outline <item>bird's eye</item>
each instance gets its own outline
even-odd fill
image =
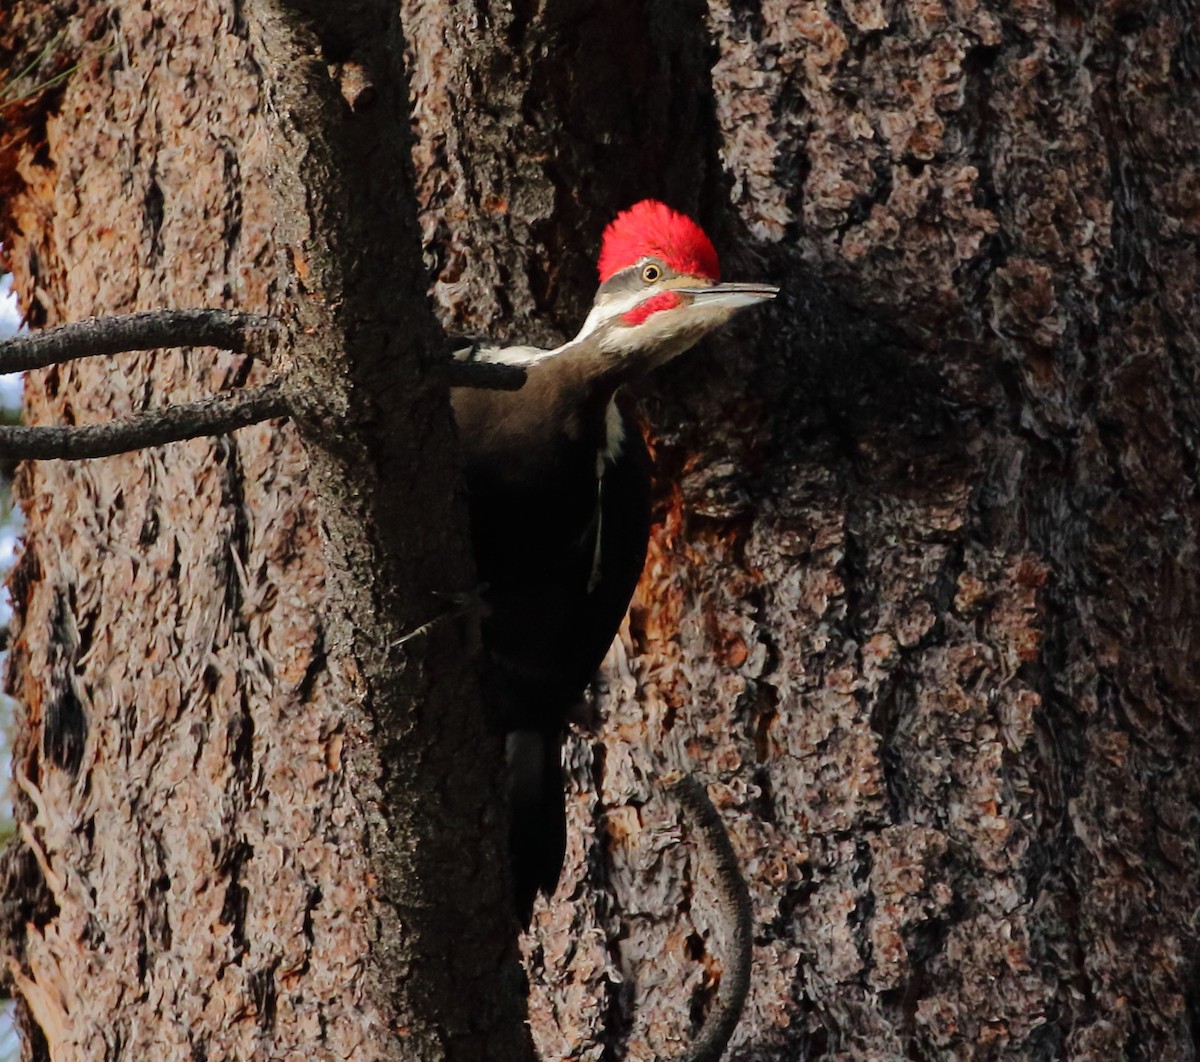
[[[641,275],[643,281],[647,283],[653,283],[660,279],[663,271],[657,264],[649,263],[643,267]]]

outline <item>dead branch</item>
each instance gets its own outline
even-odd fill
[[[257,388],[215,395],[194,402],[147,412],[125,420],[85,426],[0,427],[0,460],[31,459],[37,460],[97,458],[192,438],[225,434],[238,428],[269,419],[289,415],[288,407],[278,383],[270,383]]]
[[[276,325],[270,318],[261,315],[218,309],[163,309],[122,315],[95,317],[15,337],[0,344],[0,374],[40,368],[79,358],[158,348],[206,346],[261,357],[266,353],[267,343]]]
[[[37,369],[79,358],[161,348],[188,347],[209,347],[259,358],[265,357],[278,324],[264,315],[219,309],[164,309],[121,315],[97,317],[15,337],[0,343],[0,374]],[[525,383],[525,370],[519,366],[448,359],[433,368],[432,377],[443,386],[506,390],[517,390]]]
[[[166,309],[114,316],[96,317],[9,339],[0,344],[0,374],[37,369],[79,358],[159,348],[205,346],[262,358],[278,325],[266,316],[218,309]],[[289,412],[277,382],[253,390],[222,394],[180,406],[151,411],[125,421],[85,426],[0,427],[0,460],[31,459],[80,459],[101,457],[200,436],[217,435]],[[525,383],[525,371],[518,366],[448,359],[431,370],[434,380],[446,386],[517,390]]]
[[[663,779],[664,786],[679,802],[687,814],[689,824],[696,830],[699,846],[715,871],[718,903],[718,922],[728,951],[716,999],[695,1041],[680,1058],[680,1062],[719,1062],[742,1014],[750,986],[753,943],[752,907],[749,892],[727,832],[703,785],[688,773]]]
[[[500,390],[518,390],[525,384],[526,370],[519,366],[500,363],[451,360],[436,365],[432,372],[434,379],[445,386]]]

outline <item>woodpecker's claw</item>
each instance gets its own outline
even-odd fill
[[[485,616],[490,612],[490,605],[483,599],[488,589],[488,584],[484,582],[467,591],[454,592],[432,591],[432,595],[447,602],[452,606],[450,610],[424,623],[403,635],[393,643],[393,647],[399,647],[417,637],[426,634],[435,627],[445,622],[472,615]]]
[[[490,586],[487,582],[482,582],[467,591],[444,591],[434,590],[430,593],[452,604],[460,606],[477,605],[481,608],[485,607],[483,599]]]

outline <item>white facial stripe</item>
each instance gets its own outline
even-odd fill
[[[697,303],[674,311],[664,311],[652,314],[637,328],[613,328],[601,337],[602,350],[611,355],[634,355],[659,348],[659,353],[645,367],[652,368],[671,360],[691,347],[710,331],[729,319],[736,309],[728,304]]]
[[[617,319],[622,315],[635,308],[648,297],[652,297],[651,293],[641,290],[619,296],[608,296],[593,306],[580,331],[576,341],[582,340],[607,322]]]
[[[597,493],[597,504],[595,524],[595,536],[592,567],[587,588],[589,594],[593,592],[599,584],[602,573],[603,495],[604,477],[607,465],[615,461],[620,455],[625,437],[624,425],[620,411],[615,401],[610,401],[606,409],[605,423],[606,431],[604,447],[597,452],[596,459]]]
[[[603,499],[603,475],[597,477],[597,493],[595,527],[595,535],[592,565],[587,586],[587,593],[591,595],[599,584],[602,572]]]

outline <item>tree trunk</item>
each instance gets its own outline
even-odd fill
[[[534,1035],[543,1057],[665,1058],[695,1031],[726,961],[714,929],[713,891],[690,857],[680,810],[650,784],[668,768],[688,768],[709,784],[749,880],[756,924],[755,980],[730,1058],[1195,1058],[1197,1033],[1197,647],[1200,43],[1188,0],[1136,5],[824,2],[476,4],[403,0],[415,131],[415,199],[445,326],[549,343],[575,330],[586,309],[598,232],[616,209],[649,194],[696,212],[715,235],[729,278],[780,281],[786,291],[768,323],[746,321],[642,388],[658,474],[658,524],[630,623],[607,667],[594,721],[570,745],[569,867],[525,942]],[[322,637],[322,578],[315,507],[356,519],[337,498],[317,415],[303,437],[277,426],[94,465],[37,467],[23,485],[32,542],[13,586],[24,617],[14,673],[25,711],[16,760],[42,801],[33,830],[57,907],[26,891],[20,990],[42,1029],[62,1013],[119,1053],[153,1020],[160,1036],[229,1027],[210,1058],[310,1044],[385,1054],[403,988],[365,989],[382,961],[370,814],[407,807],[391,790],[372,806],[381,728],[343,705],[387,687],[388,663],[351,647],[367,608],[341,605],[338,642]],[[153,305],[224,301],[324,321],[302,292],[309,258],[295,254],[304,200],[273,197],[262,113],[264,39],[211,9],[169,20],[122,6],[120,25],[77,23],[83,66],[54,101],[45,144],[28,141],[4,234],[34,323]],[[208,390],[251,370],[231,358],[170,354],[46,373],[31,384],[30,408],[42,419],[91,418],[164,394]],[[431,398],[395,445],[420,458],[398,482],[427,482],[443,449],[421,439],[445,412]],[[432,488],[395,517],[429,557],[427,514],[446,511]],[[358,225],[317,233],[338,254],[338,239],[372,243],[384,219],[348,195]],[[325,53],[351,102],[361,100],[354,50],[326,37]],[[384,379],[377,345],[329,368],[370,388]],[[441,938],[425,936],[399,978],[435,977]],[[425,710],[389,754],[419,768]],[[383,857],[397,895],[414,869]],[[434,860],[435,890],[455,884],[452,869]],[[304,1025],[316,999],[325,1042]]]
[[[766,328],[749,323],[645,385],[659,476],[659,521],[622,659],[612,660],[597,724],[570,747],[572,860],[555,902],[540,910],[531,946],[533,1028],[546,1058],[599,1042],[610,1057],[663,1057],[705,1010],[724,959],[710,939],[711,900],[679,845],[679,812],[648,784],[667,767],[687,766],[707,780],[732,832],[756,901],[756,969],[751,1000],[730,1057],[1194,1057],[1196,936],[1196,500],[1200,55],[1191,3],[1086,10],[1060,5],[741,3],[712,2],[707,13],[690,6],[591,4],[516,16],[492,51],[467,6],[406,4],[414,33],[419,195],[445,321],[531,333],[525,314],[570,332],[590,284],[577,250],[616,209],[642,194],[664,195],[717,228],[729,277],[782,281],[787,299]],[[498,130],[520,129],[522,150],[497,153]],[[738,218],[720,215],[720,189],[729,189]]]
[[[91,463],[25,465],[19,482],[28,542],[12,583],[18,619],[9,677],[23,709],[14,750],[24,844],[7,861],[11,973],[25,1012],[27,1058],[529,1058],[503,867],[498,741],[485,733],[471,668],[471,622],[427,622],[452,609],[445,596],[472,590],[454,452],[446,391],[423,383],[422,368],[444,344],[427,304],[411,188],[403,41],[389,5],[363,3],[307,30],[286,3],[94,5],[66,23],[43,8],[9,25],[9,47],[79,64],[58,97],[32,102],[8,168],[24,182],[7,206],[6,241],[23,303],[34,325],[157,306],[223,305],[265,311],[283,323],[278,364],[296,421]],[[253,381],[267,371],[231,354],[193,350],[78,362],[29,377],[29,419],[80,424]],[[331,78],[324,57],[355,58],[354,74]]]

